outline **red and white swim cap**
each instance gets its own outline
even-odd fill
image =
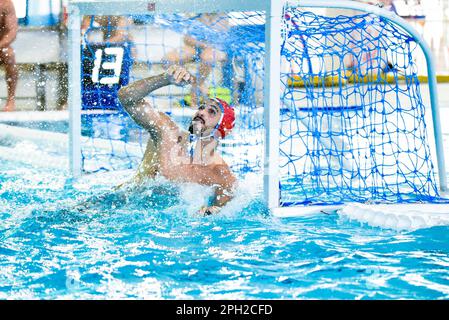
[[[214,101],[217,102],[222,112],[221,119],[218,125],[217,129],[220,133],[221,134],[221,138],[223,138],[228,134],[229,134],[234,127],[235,123],[235,113],[234,108],[230,106],[227,102],[221,99],[217,98],[213,98]]]

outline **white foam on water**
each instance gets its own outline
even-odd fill
[[[84,175],[74,180],[73,185],[74,188],[83,191],[87,191],[91,190],[93,186],[101,186],[107,188],[112,188],[117,186],[123,183],[130,181],[134,175],[136,170],[134,169],[127,169],[125,170],[107,171]]]
[[[225,207],[221,210],[220,215],[232,216],[239,212],[241,212],[243,208],[249,205],[253,201],[261,194],[262,190],[262,186],[261,176],[255,173],[251,173],[246,175],[243,179],[239,180],[234,192],[234,196]]]
[[[380,204],[373,205],[350,203],[336,212],[341,216],[358,222],[365,223],[370,226],[398,230],[406,230],[410,231],[437,226],[442,226],[449,225],[449,204],[390,204],[392,205]]]
[[[0,146],[0,158],[7,161],[23,163],[38,168],[51,168],[63,171],[69,170],[69,161],[67,155],[56,154],[42,148],[38,144],[31,141],[22,141],[12,146]]]
[[[244,179],[239,180],[233,194],[233,198],[221,209],[219,213],[213,216],[221,216],[232,217],[236,214],[242,211],[242,209],[250,204],[260,193],[261,184],[260,181],[260,177],[256,174],[247,174]],[[193,217],[198,216],[200,208],[208,205],[208,202],[214,194],[214,186],[207,186],[191,183],[183,183],[179,185],[179,196],[182,201],[178,208],[187,211],[188,215]]]
[[[182,200],[181,206],[188,212],[189,216],[193,216],[198,214],[198,212],[203,206],[207,206],[208,199],[213,195],[213,188],[191,183],[184,184],[180,184],[179,189],[180,193],[179,196]]]

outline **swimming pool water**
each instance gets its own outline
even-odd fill
[[[108,299],[116,298],[259,299],[447,299],[449,295],[449,227],[437,227],[410,232],[400,232],[369,227],[340,218],[337,214],[281,219],[271,216],[258,198],[256,190],[239,195],[231,209],[220,215],[203,218],[194,213],[208,191],[192,185],[184,185],[179,188],[162,181],[151,183],[129,193],[107,191],[131,172],[96,174],[75,182],[68,181],[62,172],[32,168],[5,161],[0,176],[0,299],[65,299],[69,298]],[[82,210],[75,208],[76,204],[94,195],[95,202]]]

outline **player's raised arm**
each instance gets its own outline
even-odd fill
[[[150,77],[140,80],[121,88],[118,93],[119,100],[124,108],[136,123],[148,130],[156,126],[164,125],[165,122],[169,120],[164,114],[156,110],[148,103],[143,99],[150,93],[160,88],[171,84],[180,85],[185,85],[191,82],[194,77],[189,74],[186,69],[178,66],[171,66],[167,71],[159,75]]]

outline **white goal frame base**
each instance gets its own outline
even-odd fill
[[[272,210],[273,214],[278,217],[284,218],[291,217],[304,217],[322,214],[338,214],[341,218],[356,222],[373,227],[378,227],[388,229],[413,231],[418,229],[449,225],[449,204],[426,204],[422,203],[404,204],[372,204],[348,203],[348,204],[337,206],[314,206],[279,208]]]

